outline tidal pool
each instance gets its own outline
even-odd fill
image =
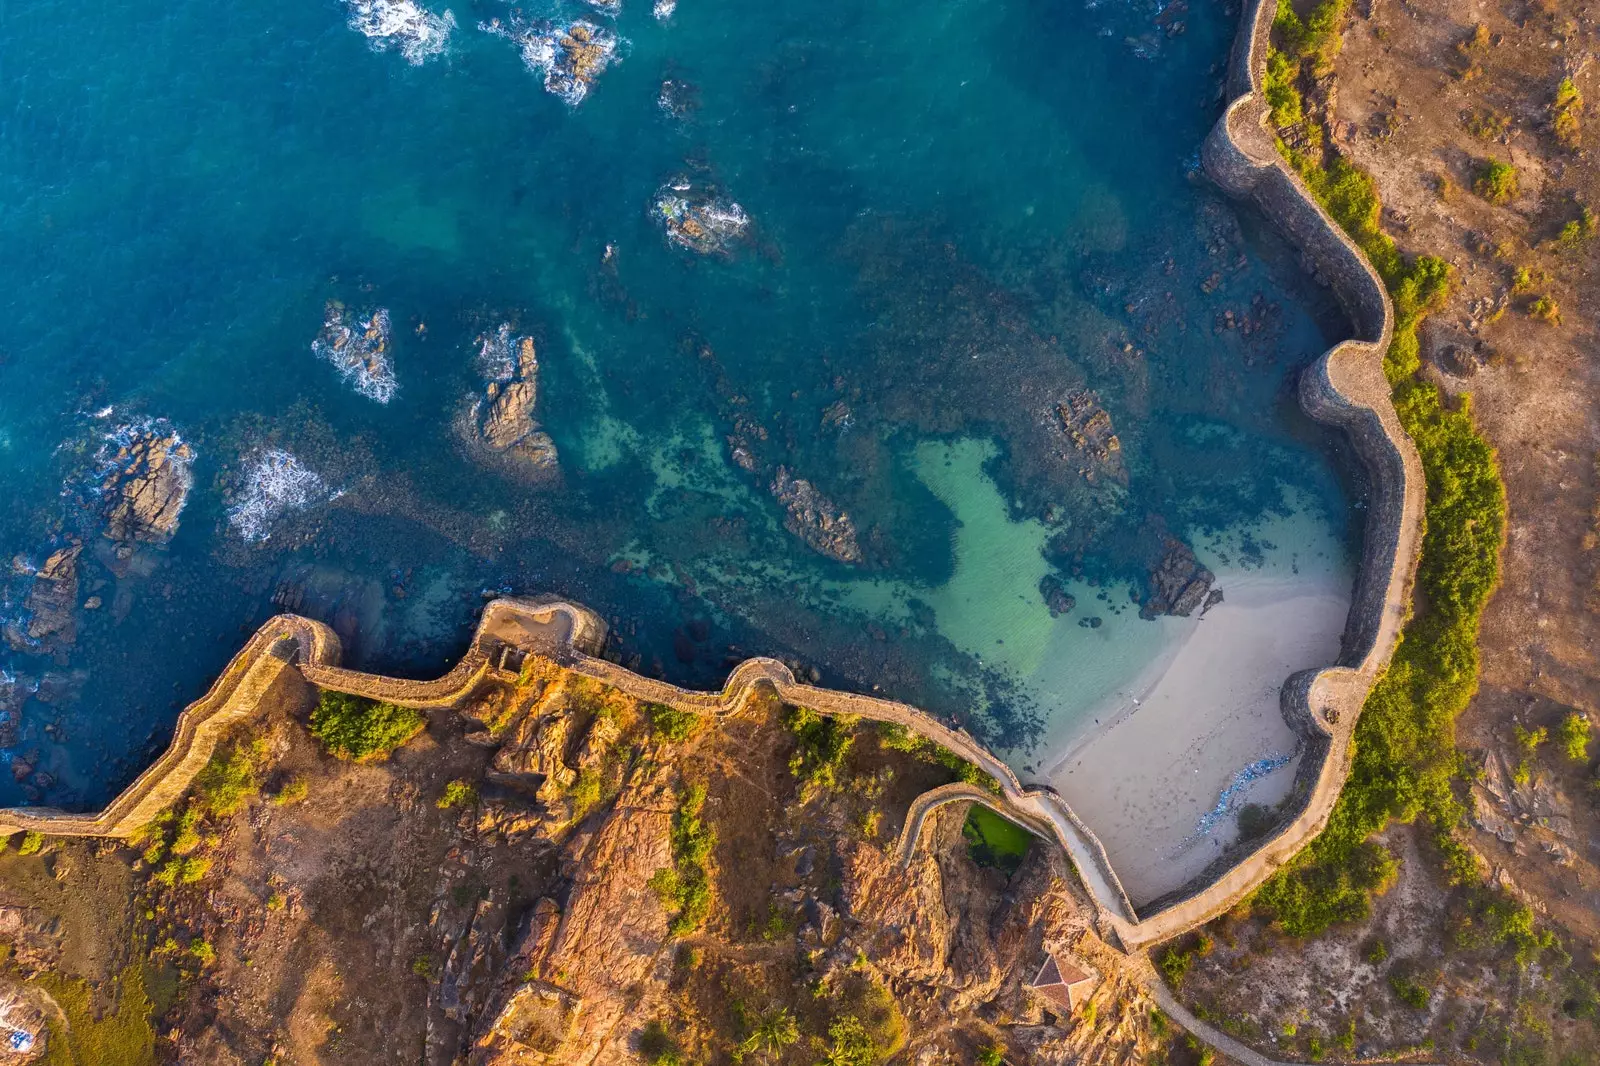
[[[355,666],[423,677],[458,655],[486,594],[556,592],[601,611],[624,662],[683,683],[714,686],[741,656],[776,654],[835,686],[879,691],[958,719],[1039,776],[1176,653],[1194,618],[1141,618],[1160,568],[1189,560],[1220,575],[1319,568],[1348,578],[1359,535],[1344,446],[1297,410],[1295,375],[1345,328],[1325,295],[1301,278],[1294,253],[1220,198],[1197,173],[1197,148],[1215,117],[1234,16],[1218,5],[1019,0],[804,0],[759,10],[727,0],[509,5],[493,0],[390,0],[82,5],[14,0],[5,9],[7,94],[0,134],[0,536],[9,563],[0,592],[1,801],[97,806],[135,775],[253,627],[283,608],[330,620]]]

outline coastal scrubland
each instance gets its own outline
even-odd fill
[[[327,693],[275,710],[222,745],[191,788],[130,843],[50,840],[0,853],[0,985],[37,1009],[47,1062],[366,1063],[736,1063],[884,1063],[890,1061],[1194,1064],[1212,1059],[1163,1020],[1092,928],[1092,910],[1065,857],[988,810],[956,802],[929,814],[909,866],[900,862],[900,827],[915,796],[946,782],[987,780],[961,759],[897,730],[757,697],[736,715],[708,718],[632,698],[537,659],[514,681],[492,685],[459,711],[426,715]],[[1026,990],[1048,947],[1091,960],[1102,979],[1075,1017]]]

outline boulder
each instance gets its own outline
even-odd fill
[[[1192,550],[1176,538],[1168,536],[1163,539],[1161,553],[1151,570],[1147,585],[1147,595],[1140,610],[1141,618],[1152,619],[1163,614],[1186,617],[1205,602],[1215,576],[1199,563]]]
[[[552,438],[541,427],[536,416],[538,401],[538,362],[532,337],[512,337],[510,324],[502,324],[495,333],[480,337],[480,365],[485,377],[484,392],[474,400],[464,433],[469,443],[527,474],[542,474],[556,470],[559,456]]]
[[[164,544],[173,537],[193,483],[192,473],[193,449],[175,433],[156,424],[130,429],[128,442],[116,455],[101,485],[106,505],[106,536],[114,541]]]

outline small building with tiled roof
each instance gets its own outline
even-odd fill
[[[1052,1008],[1069,1015],[1090,996],[1098,982],[1098,977],[1091,969],[1070,956],[1048,951],[1038,973],[1028,987],[1037,994]]]

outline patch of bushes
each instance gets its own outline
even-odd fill
[[[1559,143],[1572,150],[1578,147],[1581,124],[1580,117],[1584,102],[1581,94],[1571,78],[1567,77],[1560,82],[1550,108],[1552,130]]]
[[[897,723],[883,723],[879,731],[879,743],[882,748],[908,754],[926,763],[942,766],[951,771],[957,780],[980,787],[996,795],[1003,794],[998,780],[968,760]]]
[[[1196,959],[1210,954],[1214,947],[1214,941],[1208,934],[1199,933],[1185,939],[1181,944],[1173,944],[1164,949],[1158,960],[1158,966],[1170,986],[1179,988]]]
[[[682,936],[700,927],[710,912],[711,888],[705,864],[715,843],[716,830],[705,825],[702,816],[706,795],[705,784],[696,782],[684,787],[673,815],[670,835],[674,866],[661,868],[651,878],[649,884],[665,906],[675,911],[669,922],[669,935]]]
[[[703,717],[692,712],[678,710],[667,705],[652,702],[644,704],[643,709],[654,732],[670,742],[681,743],[693,738],[703,726]]]
[[[42,850],[45,842],[44,836],[36,831],[29,831],[23,835],[23,838],[18,848],[18,855],[23,856],[28,856],[36,854]]]
[[[1416,1010],[1425,1010],[1431,1002],[1432,990],[1415,976],[1407,972],[1396,971],[1389,974],[1389,983],[1391,988],[1402,1002]]]
[[[1515,168],[1512,164],[1490,157],[1481,166],[1474,182],[1474,190],[1487,201],[1496,204],[1506,204],[1516,197],[1518,190],[1518,177]]]
[[[437,809],[448,810],[463,806],[472,806],[478,802],[479,794],[475,785],[463,779],[455,779],[448,783],[436,803]]]
[[[1273,28],[1281,48],[1298,60],[1309,61],[1315,73],[1330,69],[1342,49],[1342,31],[1352,0],[1322,0],[1302,21],[1289,0],[1279,0]]]
[[[798,745],[789,762],[789,770],[802,782],[802,793],[808,793],[814,790],[829,792],[839,789],[845,761],[854,744],[856,719],[848,716],[824,716],[810,708],[792,705],[784,707],[783,723],[796,737]]]
[[[1588,761],[1588,749],[1591,733],[1591,724],[1586,714],[1577,710],[1573,710],[1564,716],[1557,730],[1558,742],[1569,761],[1582,763]]]
[[[154,1029],[152,1023],[153,1005],[147,989],[144,967],[136,962],[116,975],[115,1010],[98,1008],[94,989],[85,981],[67,978],[47,970],[31,981],[44,989],[62,1010],[60,1019],[47,1015],[49,1035],[41,1062],[46,1066],[80,1066],[84,1064],[116,1064],[120,1066],[152,1066],[156,1062]]]
[[[358,762],[382,761],[424,730],[427,718],[417,710],[376,702],[348,694],[324,690],[310,718],[310,731],[328,753],[340,759]]]
[[[1555,299],[1547,295],[1542,295],[1533,299],[1528,306],[1528,313],[1534,318],[1552,325],[1560,326],[1561,322],[1561,313],[1559,305]]]
[[[236,744],[226,751],[216,753],[195,778],[193,804],[200,814],[226,818],[234,814],[260,790],[259,764],[265,757],[265,743],[259,740],[249,744]]]
[[[309,781],[305,776],[297,774],[287,779],[269,799],[275,806],[289,806],[303,801],[309,795]]]

